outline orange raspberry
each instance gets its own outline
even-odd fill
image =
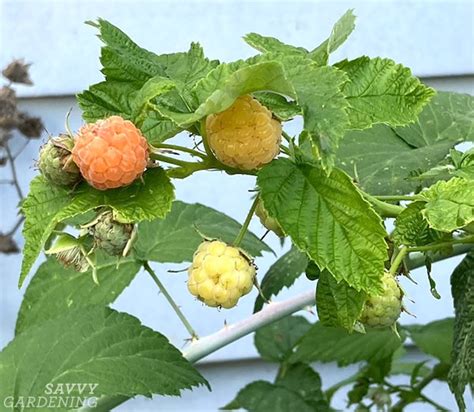
[[[126,186],[142,175],[146,167],[148,159],[148,143],[139,130],[132,122],[125,120],[119,116],[112,116],[92,124],[86,124],[79,130],[72,153],[73,158],[85,180],[94,187],[100,190],[104,190]]]

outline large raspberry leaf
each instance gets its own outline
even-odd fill
[[[425,172],[437,166],[458,142],[474,140],[474,97],[462,94],[443,92],[438,92],[428,105],[426,105],[416,122],[408,126],[394,128],[384,125],[377,125],[369,129],[361,131],[352,131],[346,134],[341,142],[337,155],[338,166],[356,178],[364,190],[377,195],[392,194],[408,194],[420,186],[428,186],[432,184],[432,179],[413,179],[413,175]]]
[[[314,411],[327,412],[331,410],[321,387],[321,379],[318,373],[313,370],[309,365],[301,364],[296,364],[287,366],[284,373],[280,373],[274,384],[261,380],[253,382],[241,389],[234,400],[220,409],[227,410],[244,409],[249,411],[260,412],[265,412],[269,411],[280,412],[293,411],[310,412]]]
[[[390,357],[403,343],[401,339],[391,330],[387,329],[371,330],[365,334],[355,333],[350,333],[341,328],[323,326],[319,321],[314,325],[299,342],[296,347],[295,353],[290,357],[290,361],[295,362],[313,362],[317,361],[326,362],[331,362],[336,361],[339,366],[344,366],[362,361],[377,362]]]
[[[423,107],[435,93],[433,89],[425,86],[415,77],[411,73],[409,69],[389,59],[376,58],[372,59],[365,56],[351,61],[345,60],[337,64],[338,68],[346,72],[350,81],[342,88],[350,105],[348,111],[351,129],[365,129],[376,123],[382,123],[394,126],[405,125],[416,120]]]
[[[271,299],[272,296],[276,295],[285,287],[289,288],[305,270],[308,263],[308,259],[305,253],[301,252],[294,245],[290,250],[273,263],[262,280],[260,286],[263,296],[267,299]],[[254,306],[254,313],[262,309],[264,301],[261,295],[259,294],[256,299]]]
[[[427,201],[425,207],[422,211],[423,215],[433,229],[445,232],[450,232],[464,227],[474,221],[474,180],[470,180],[456,177],[446,181],[439,181],[434,185],[420,193],[420,198]]]
[[[295,345],[302,336],[311,328],[311,324],[303,316],[288,316],[259,329],[255,334],[254,340],[255,346],[263,359],[274,362],[283,362],[287,360],[292,353]]]
[[[179,350],[173,347],[164,336],[140,324],[139,320],[127,314],[118,312],[102,306],[89,306],[70,311],[37,326],[33,326],[17,336],[0,354],[0,380],[2,384],[0,388],[0,398],[27,396],[49,396],[45,391],[46,385],[72,382],[98,384],[92,394],[83,395],[75,388],[70,395],[84,397],[110,395],[131,396],[140,395],[150,396],[154,394],[169,395],[179,395],[182,390],[201,385],[207,385],[206,381],[182,356]]]
[[[172,202],[174,198],[174,188],[170,180],[163,169],[159,168],[155,168],[149,170],[144,173],[142,180],[138,180],[128,186],[116,189],[103,191],[95,189],[85,183],[78,189],[69,205],[60,211],[55,218],[58,222],[96,208],[103,206],[108,206],[114,210],[116,218],[123,223],[136,222],[164,217],[170,211]]]
[[[381,279],[387,254],[387,246],[384,239],[386,233],[379,217],[365,200],[347,175],[339,169],[334,169],[329,176],[319,167],[307,164],[296,164],[288,159],[278,159],[261,169],[258,175],[258,182],[265,207],[271,215],[277,219],[285,233],[291,236],[294,244],[309,255],[321,269],[328,269],[337,280],[344,280],[357,290],[363,290],[369,293],[381,292]]]
[[[353,330],[355,322],[359,319],[363,309],[366,297],[366,293],[362,291],[358,291],[351,287],[343,280],[337,282],[335,278],[327,271],[322,271],[317,284],[316,293],[316,303],[318,316],[321,323],[326,326],[339,326],[348,330],[349,332]]]
[[[57,262],[55,258],[50,258],[40,266],[26,289],[24,297],[19,312],[16,325],[16,335],[29,328],[76,308],[94,305],[106,305],[112,303],[131,282],[140,268],[140,264],[133,259],[126,258],[117,263],[117,259],[109,257],[103,257],[97,261],[97,275],[100,285],[94,284],[90,271],[86,273],[77,272],[71,269],[66,269]]]
[[[459,406],[461,410],[465,410],[465,403],[463,397],[466,385],[473,382],[474,378],[474,252],[470,252],[456,268],[451,277],[451,285],[455,311],[454,330],[454,336],[452,356],[452,366],[448,376],[448,381],[451,389],[454,393]]]
[[[169,214],[163,219],[156,219],[152,221],[141,222],[138,227],[138,233],[134,248],[138,258],[165,263],[172,263],[191,262],[194,252],[202,241],[201,235],[211,238],[217,238],[231,244],[239,233],[241,226],[237,221],[214,209],[200,204],[188,204],[179,201],[175,201]],[[251,232],[247,232],[240,246],[252,256],[260,256],[264,251],[271,252],[269,247]]]

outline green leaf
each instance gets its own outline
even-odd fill
[[[101,62],[103,66],[102,72],[108,80],[130,81],[134,82],[137,81],[143,83],[149,78],[163,73],[163,66],[159,64],[157,55],[140,47],[135,43],[123,32],[115,26],[106,20],[100,19],[96,22],[86,22],[99,29],[99,37],[105,45],[101,51]]]
[[[19,281],[19,287],[21,287],[33,264],[57,224],[54,220],[54,216],[71,201],[68,190],[64,188],[50,184],[43,176],[38,176],[31,181],[29,194],[23,202],[21,206],[21,210],[25,217],[25,221],[23,231],[23,235],[25,242],[21,271]]]
[[[91,305],[106,305],[112,303],[131,282],[140,268],[140,264],[129,258],[117,262],[117,259],[109,257],[98,262],[97,267],[97,276],[99,280],[99,285],[95,284],[89,271],[85,273],[81,273],[62,267],[54,258],[50,258],[40,266],[29,284],[24,296],[19,312],[16,325],[16,335],[31,327],[63,314],[70,310]]]
[[[408,179],[415,170],[427,170],[435,166],[444,159],[451,148],[455,146],[456,142],[451,140],[443,140],[423,147],[415,148],[408,144],[398,136],[396,130],[384,125],[376,125],[370,129],[362,131],[350,131],[343,138],[336,156],[338,162],[338,166],[357,179],[363,190],[375,195],[385,195],[408,194],[424,183]]]
[[[381,289],[381,279],[387,254],[387,248],[384,238],[386,234],[380,218],[363,198],[348,176],[339,169],[334,169],[329,176],[321,169],[307,164],[296,165],[287,159],[277,159],[260,170],[257,181],[265,207],[279,222],[285,233],[290,235],[294,243],[300,250],[304,250],[317,264],[321,270],[328,269],[337,280],[344,280],[357,290],[363,290],[370,293],[375,293]]]
[[[457,142],[462,141],[474,141],[474,97],[470,95],[451,92],[443,92],[439,91],[436,95],[421,113],[415,123],[402,127],[396,129],[398,135],[410,145],[416,147],[422,147],[431,145],[435,143],[448,140]]]
[[[377,329],[371,330],[364,334],[354,333],[350,334],[341,328],[325,327],[319,322],[314,324],[307,334],[302,338],[296,347],[296,351],[290,358],[290,362],[312,362],[316,361],[327,362],[336,361],[339,366],[343,366],[361,361],[376,362],[386,358],[392,354],[402,345],[402,341],[398,338],[394,332],[388,329]]]
[[[159,108],[160,112],[174,121],[183,128],[211,114],[223,111],[232,105],[239,96],[258,91],[270,91],[293,97],[294,93],[292,85],[286,78],[283,68],[280,63],[273,61],[265,61],[254,64],[248,64],[241,62],[230,64],[223,63],[216,67],[203,79],[198,82],[193,91],[196,99],[200,104],[194,113],[180,113],[164,108]]]
[[[130,83],[108,80],[110,81],[103,82],[93,85],[89,89],[76,96],[79,107],[83,110],[82,117],[88,122],[95,122],[96,120],[105,118],[114,115],[118,115],[128,120],[131,120],[131,115],[130,98],[134,96],[141,86],[139,83]]]
[[[160,168],[153,168],[145,172],[141,180],[138,180],[126,187],[111,190],[103,191],[95,189],[85,183],[78,189],[69,205],[64,208],[56,215],[55,220],[58,222],[89,210],[106,206],[111,208],[115,211],[117,219],[123,222],[139,222],[145,220],[151,220],[164,217],[169,212],[174,196],[174,188],[164,170]]]
[[[383,123],[394,126],[405,125],[415,120],[423,107],[434,94],[434,90],[423,85],[416,77],[412,76],[411,71],[389,59],[376,58],[372,59],[365,56],[351,61],[345,60],[337,64],[338,68],[346,72],[350,80],[344,87],[343,91],[350,104],[349,110],[350,128],[355,129],[365,129],[376,123]]]
[[[76,388],[68,395],[88,398],[92,395],[98,397],[105,395],[118,395],[130,397],[137,395],[179,395],[181,390],[190,388],[207,383],[203,377],[184,359],[178,349],[173,347],[164,336],[141,325],[137,319],[127,314],[117,312],[108,308],[93,306],[75,310],[31,328],[18,335],[0,354],[0,398],[12,397],[47,396],[44,385],[77,382],[98,384],[92,394],[82,395]]]
[[[279,375],[276,380],[275,384],[286,387],[288,389],[300,395],[306,403],[313,407],[314,412],[315,411],[321,412],[330,410],[328,403],[321,387],[321,379],[318,373],[311,368],[311,366],[301,363],[285,365],[281,367]]]
[[[309,137],[319,153],[323,166],[330,170],[334,163],[334,156],[339,144],[349,125],[347,112],[348,104],[341,90],[348,77],[341,71],[333,67],[318,67],[315,63],[308,59],[294,57],[285,59],[284,63],[286,72],[296,92],[296,101],[303,113],[304,123],[303,133]]]
[[[297,393],[283,386],[271,384],[270,382],[260,380],[253,382],[241,389],[234,400],[222,409],[227,410],[241,408],[251,412],[285,412],[289,411],[308,412],[314,412],[313,407],[304,401],[304,399]]]
[[[397,217],[395,221],[395,228],[392,234],[392,239],[400,245],[413,246],[420,246],[435,242],[441,238],[442,234],[430,228],[427,221],[424,217],[422,213],[425,207],[425,202],[416,201],[409,204]]]
[[[466,407],[463,397],[466,385],[473,382],[474,378],[474,253],[471,251],[457,267],[454,271],[451,277],[451,285],[455,311],[454,328],[454,335],[452,357],[452,366],[448,376],[448,382],[451,389],[454,393],[460,409],[464,411]]]
[[[286,56],[291,55],[305,55],[309,52],[307,50],[301,47],[297,47],[286,44],[275,38],[261,35],[256,33],[249,33],[243,37],[244,41],[252,47],[257,50],[263,53],[275,53],[282,54]]]
[[[353,9],[349,9],[335,24],[328,39],[327,39],[310,53],[310,57],[320,65],[324,65],[328,64],[329,54],[336,50],[340,46],[343,44],[355,28],[355,21],[356,17],[353,13]]]
[[[321,323],[326,326],[340,326],[346,329],[350,332],[352,331],[355,323],[359,318],[362,312],[366,298],[366,293],[362,291],[358,291],[351,287],[346,282],[342,280],[338,282],[328,271],[322,271],[317,284],[316,293],[316,303],[318,316]]]
[[[190,262],[194,253],[198,246],[203,241],[201,234],[210,238],[218,238],[228,243],[233,243],[241,227],[238,222],[222,213],[200,204],[188,204],[178,201],[174,201],[170,212],[165,219],[158,219],[148,222],[143,222],[138,225],[138,233],[135,245],[136,254],[139,259],[170,263]],[[263,251],[272,251],[269,247],[251,232],[247,232],[240,246],[253,256],[260,256]]]
[[[262,358],[268,361],[275,362],[283,362],[292,354],[293,348],[298,340],[311,328],[311,324],[304,318],[300,316],[288,316],[257,330],[255,337],[254,343]]]
[[[262,280],[260,286],[263,295],[266,299],[270,299],[272,295],[276,295],[285,287],[290,287],[295,281],[304,271],[307,265],[308,260],[306,255],[293,246],[290,250],[278,259],[269,269]],[[254,307],[254,312],[260,311],[264,303],[263,298],[259,295],[256,299]]]
[[[451,318],[444,319],[432,322],[425,325],[414,325],[404,326],[404,329],[408,330],[410,337],[418,348],[424,352],[437,358],[442,362],[449,364],[451,363],[451,354],[453,338],[453,319]]]
[[[290,120],[294,117],[301,114],[301,108],[293,101],[289,101],[283,96],[278,94],[266,92],[257,92],[252,95],[263,105],[267,107],[272,113],[276,117],[281,121],[286,121]]]
[[[425,208],[422,212],[425,218],[428,222],[431,228],[444,232],[448,232],[465,227],[470,223],[474,221],[474,182],[470,180],[455,177],[447,181],[439,181],[434,185],[420,193],[420,197],[427,201]]]

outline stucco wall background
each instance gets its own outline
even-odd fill
[[[358,18],[356,31],[334,56],[333,61],[363,54],[389,57],[412,68],[414,73],[436,88],[474,94],[473,3],[469,1],[238,1],[86,1],[2,0],[0,4],[0,68],[14,57],[24,57],[33,63],[31,74],[35,84],[34,88],[20,87],[21,105],[33,115],[41,116],[49,133],[56,134],[63,130],[65,112],[72,107],[71,127],[76,130],[81,124],[80,114],[72,96],[100,78],[98,58],[100,45],[93,29],[82,22],[100,16],[119,26],[140,45],[158,53],[186,50],[191,40],[200,41],[209,57],[228,60],[250,56],[254,52],[239,38],[245,33],[253,31],[278,37],[287,42],[311,48],[326,37],[332,25],[347,8],[354,8]],[[201,362],[201,369],[213,387],[213,393],[201,389],[186,393],[182,399],[156,397],[152,400],[137,399],[122,405],[122,411],[145,410],[214,410],[231,400],[238,389],[255,379],[273,379],[275,366],[258,361],[250,335],[217,352]],[[203,172],[176,184],[177,198],[189,202],[200,202],[216,208],[242,221],[251,202],[247,190],[253,186],[253,179]],[[164,299],[144,274],[140,274],[113,306],[139,317],[143,323],[163,333],[179,348],[183,345],[186,334]],[[167,274],[168,265],[159,265],[157,270],[166,286],[201,335],[210,333],[251,313],[256,292],[244,299],[235,310],[219,312],[203,307],[188,296],[185,286],[185,274]],[[434,275],[443,299],[436,301],[430,294],[424,270],[414,272],[418,285],[407,283],[403,285],[415,303],[408,305],[416,315],[416,320],[403,314],[402,323],[425,322],[453,315],[449,289],[449,274],[461,258],[455,258],[434,266]],[[0,348],[10,341],[23,291],[16,288],[21,256],[0,256]],[[31,142],[18,160],[21,185],[26,193],[29,181],[35,174],[34,164],[41,141]],[[8,229],[16,214],[13,206],[16,201],[14,188],[2,184],[0,202],[1,230]],[[348,373],[330,364],[317,366],[326,388]],[[428,389],[434,399],[455,411],[455,405],[444,384],[434,383]],[[309,287],[309,282],[302,277],[292,289],[283,291],[278,299],[288,297]],[[257,261],[262,276],[274,259],[269,254]],[[275,237],[269,237],[269,243],[279,255],[284,251]],[[256,234],[263,234],[263,228],[255,220],[250,227]],[[421,404],[407,410],[418,411],[433,410]],[[344,399],[339,395],[336,406],[344,410]],[[9,169],[1,168],[0,179],[8,177]],[[22,240],[19,234],[16,239],[21,246]],[[415,351],[408,356],[420,357]]]

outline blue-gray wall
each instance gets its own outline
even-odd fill
[[[0,68],[14,57],[23,57],[34,63],[31,73],[35,87],[20,87],[21,105],[31,113],[42,117],[49,132],[55,135],[63,130],[65,112],[74,106],[70,124],[75,129],[82,123],[72,95],[100,79],[98,58],[100,45],[93,28],[81,22],[101,16],[120,27],[142,46],[159,53],[186,49],[191,41],[200,41],[209,57],[227,60],[250,56],[253,52],[239,37],[251,31],[276,36],[287,42],[311,48],[325,38],[335,20],[348,8],[354,8],[358,18],[356,31],[334,56],[334,60],[362,55],[390,57],[411,67],[416,75],[424,77],[427,83],[441,89],[474,93],[473,18],[473,1],[239,1],[83,1],[3,0],[0,4]],[[213,387],[212,394],[203,389],[186,393],[182,399],[158,397],[151,401],[138,399],[121,406],[122,411],[143,410],[215,410],[230,400],[238,388],[255,379],[272,379],[276,367],[257,360],[250,335],[217,352],[201,362],[201,368]],[[198,201],[224,211],[242,221],[249,207],[248,189],[254,186],[251,177],[230,177],[215,173],[200,173],[176,185],[177,198],[190,202]],[[137,316],[147,325],[165,334],[178,347],[183,346],[186,335],[166,302],[146,276],[141,273],[113,306]],[[216,311],[202,306],[187,295],[184,274],[170,275],[165,272],[171,266],[161,265],[158,269],[163,281],[201,335],[210,333],[251,313],[255,293],[243,299],[233,311]],[[449,289],[449,275],[460,258],[434,266],[434,273],[442,299],[438,302],[431,296],[423,269],[414,273],[418,286],[405,282],[403,286],[415,303],[407,305],[417,319],[403,315],[402,323],[425,322],[453,315]],[[0,346],[4,346],[12,337],[15,319],[23,291],[16,288],[20,256],[0,256]],[[33,160],[37,158],[40,141],[30,143],[18,160],[21,184],[26,192],[29,181],[35,173]],[[7,229],[15,217],[14,205],[16,201],[14,188],[2,185],[0,202],[1,230]],[[326,387],[348,373],[331,365],[317,365]],[[454,410],[454,403],[445,385],[436,383],[428,388],[435,399]],[[285,298],[312,286],[302,278],[290,291],[285,290],[278,298]],[[262,275],[272,262],[272,256],[268,255],[257,262]],[[276,238],[269,237],[270,243],[278,252],[282,251]],[[253,222],[251,228],[258,234],[264,233],[258,222]],[[0,179],[7,178],[9,171],[4,167],[0,171]],[[418,405],[411,411],[424,411],[433,409]],[[344,409],[344,400],[340,395],[337,406]]]

